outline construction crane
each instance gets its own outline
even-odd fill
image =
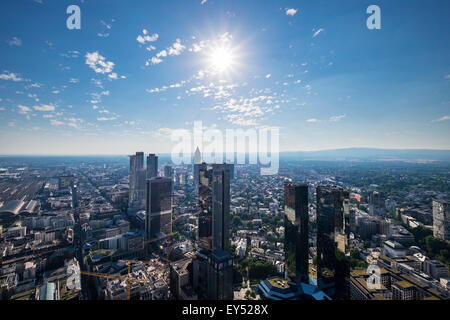
[[[143,261],[135,261],[121,260],[118,262],[127,263],[128,265],[128,274],[126,275],[119,275],[107,274],[91,272],[84,271],[80,271],[80,273],[85,275],[99,277],[108,279],[121,280],[126,280],[127,284],[127,294],[126,296],[127,300],[130,300],[131,290],[131,282],[139,283],[143,284],[147,284],[150,282],[146,280],[136,279],[130,277],[131,271],[131,263],[140,263],[138,262],[147,263]]]

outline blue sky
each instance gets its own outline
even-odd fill
[[[78,1],[22,0],[0,1],[0,154],[124,154],[136,151],[163,153],[171,151],[170,133],[177,128],[192,130],[194,121],[202,121],[205,127],[222,129],[279,127],[281,151],[333,149],[351,147],[450,149],[450,25],[448,1],[362,1],[348,0],[330,1],[186,0],[143,1],[93,0]],[[66,7],[75,3],[81,8],[81,30],[69,30],[66,26]],[[366,9],[371,3],[381,7],[381,30],[368,30]],[[217,60],[217,47],[232,61],[220,71],[212,62]]]

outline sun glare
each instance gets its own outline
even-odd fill
[[[223,47],[217,47],[212,50],[210,54],[210,61],[211,65],[215,70],[219,72],[223,72],[229,70],[232,66],[234,62],[232,53],[230,49]]]

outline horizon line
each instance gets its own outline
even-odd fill
[[[286,153],[292,153],[301,152],[308,153],[330,151],[357,150],[357,149],[364,150],[392,151],[450,151],[450,149],[417,148],[393,148],[359,147],[348,147],[344,148],[329,149],[307,150],[298,150],[280,151],[279,154]],[[39,154],[19,153],[12,153],[8,154],[0,154],[0,157],[26,156],[128,156],[128,153],[103,153],[97,154],[91,153],[81,154],[83,153],[75,154],[47,154],[43,153]],[[160,153],[152,151],[148,153],[151,153],[161,155],[171,155],[171,153],[165,152]],[[250,152],[232,152],[235,153],[243,153],[247,154]],[[138,152],[146,152],[144,151],[135,151]],[[192,156],[195,152],[191,152]],[[224,155],[227,153],[225,151]]]

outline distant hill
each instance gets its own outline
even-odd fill
[[[450,150],[414,149],[386,149],[364,148],[347,148],[343,149],[339,149],[315,151],[304,151],[280,152],[280,160],[302,160],[337,161],[412,161],[416,162],[421,161],[425,162],[430,161],[441,161],[450,162]],[[36,164],[47,164],[51,163],[60,164],[66,162],[82,162],[87,161],[92,162],[98,161],[102,162],[106,160],[109,162],[120,161],[129,162],[127,155],[62,155],[58,156],[52,155],[38,155],[34,156],[14,155],[0,155],[0,161],[6,161],[18,164],[23,161],[27,162],[31,160]],[[156,153],[159,158],[159,164],[171,163],[171,155],[167,153]],[[248,160],[248,153],[245,158]]]
[[[420,161],[450,161],[450,150],[438,150],[416,149],[386,149],[364,148],[348,148],[344,149],[326,150],[308,152],[304,151],[286,152],[280,152],[280,159],[289,160],[368,160],[380,160],[378,161],[387,160]]]

